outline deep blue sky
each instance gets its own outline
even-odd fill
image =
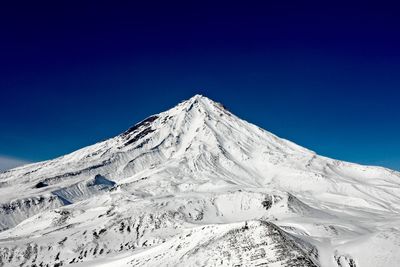
[[[179,3],[146,1],[149,5],[139,4],[135,1],[50,1],[27,1],[14,6],[2,4],[0,14],[0,155],[35,161],[52,158],[118,134],[144,117],[167,109],[197,93],[203,94],[226,105],[233,113],[274,133],[329,157],[367,164],[381,165],[400,170],[400,7],[381,3],[341,4],[330,5],[323,1],[292,4],[286,1],[276,1],[272,4],[261,4],[245,1],[241,4],[189,1]]]

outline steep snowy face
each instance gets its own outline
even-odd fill
[[[29,183],[36,183],[33,188],[24,188],[34,195],[41,191],[46,191],[50,188],[57,189],[66,185],[71,186],[84,180],[92,179],[97,175],[101,175],[111,180],[120,181],[152,168],[154,173],[163,173],[167,164],[169,168],[174,168],[182,175],[190,175],[194,172],[205,173],[211,178],[221,178],[214,168],[218,167],[218,171],[225,173],[233,183],[253,185],[261,185],[265,183],[268,175],[272,177],[273,173],[269,170],[267,164],[279,164],[291,168],[299,158],[310,159],[314,154],[309,151],[277,137],[255,126],[242,121],[226,110],[223,106],[212,101],[207,98],[197,95],[166,112],[154,115],[135,125],[119,136],[83,149],[57,159],[18,168],[2,174],[2,181],[3,185],[20,186]]]
[[[273,266],[380,266],[385,258],[400,264],[399,230],[396,225],[400,220],[400,176],[397,172],[377,167],[363,166],[339,161],[319,156],[313,152],[272,134],[235,116],[222,105],[199,94],[165,112],[151,116],[136,124],[120,135],[53,160],[23,166],[0,174],[0,265],[85,263],[118,265],[157,266],[163,263],[171,265],[246,265],[269,264]],[[387,249],[377,254],[360,252],[359,247],[369,251],[368,241]]]

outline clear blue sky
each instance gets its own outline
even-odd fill
[[[167,109],[195,94],[200,93],[225,104],[233,113],[274,133],[329,157],[366,164],[381,165],[400,170],[400,15],[398,6],[374,3],[328,5],[325,1],[301,3],[282,1],[263,5],[245,1],[241,4],[201,1],[136,3],[140,1],[66,1],[61,4],[56,1],[13,5],[12,1],[2,5],[0,17],[0,155],[32,161],[49,159],[118,134],[144,117]]]

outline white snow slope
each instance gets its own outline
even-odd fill
[[[72,264],[87,266],[320,266],[335,267],[400,266],[400,173],[379,167],[365,166],[329,159],[274,135],[233,115],[220,104],[197,94],[190,99],[167,111],[150,117],[118,136],[53,160],[27,165],[0,173],[0,266],[58,266]]]

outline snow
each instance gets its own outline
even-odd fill
[[[165,112],[149,117],[120,135],[53,160],[22,166],[0,174],[0,266],[55,264],[75,264],[85,266],[221,266],[267,264],[267,266],[400,266],[400,173],[385,168],[359,165],[327,158],[274,135],[235,116],[221,105],[203,96],[197,95]]]

